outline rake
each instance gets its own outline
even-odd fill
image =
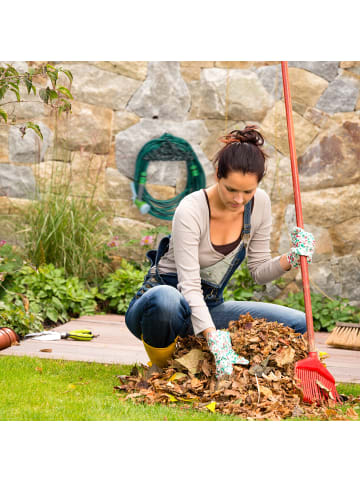
[[[308,268],[307,261],[305,256],[300,256],[300,261],[302,277],[308,342],[309,349],[308,354],[308,358],[298,361],[295,365],[295,376],[299,382],[299,386],[303,393],[303,401],[308,403],[319,402],[326,400],[330,398],[341,403],[341,400],[335,386],[335,379],[320,361],[315,348],[314,334]],[[291,97],[290,92],[288,72],[288,63],[284,61],[281,62],[286,115],[290,155],[294,195],[297,226],[304,229],[303,220],[300,191],[298,170],[294,137]]]

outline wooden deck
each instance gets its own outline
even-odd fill
[[[123,316],[113,315],[100,315],[96,316],[85,316],[67,323],[54,329],[53,331],[66,332],[77,329],[90,328],[93,333],[100,335],[89,342],[78,341],[67,339],[53,341],[23,340],[20,344],[0,351],[0,355],[30,356],[34,357],[115,364],[133,364],[137,362],[146,363],[148,358],[141,341],[131,334],[125,325]],[[318,350],[327,352],[330,356],[326,360],[327,367],[337,382],[360,383],[360,351],[352,350],[347,350],[330,347],[325,344],[328,333],[315,333],[316,346]],[[42,352],[41,349],[51,349],[51,352]]]

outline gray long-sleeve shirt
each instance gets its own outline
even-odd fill
[[[178,289],[183,295],[189,304],[192,312],[191,318],[195,335],[214,325],[202,293],[200,269],[214,265],[225,258],[233,256],[238,247],[226,256],[215,250],[212,245],[210,237],[210,223],[209,210],[204,191],[200,190],[192,193],[184,198],[179,204],[174,214],[172,226],[172,233],[168,252],[159,260],[159,273],[178,273]],[[280,264],[280,256],[272,259],[270,252],[270,237],[272,220],[271,213],[271,203],[268,195],[262,189],[257,188],[254,200],[254,207],[251,217],[251,230],[247,253],[248,268],[255,283],[264,284],[278,278],[285,272]]]

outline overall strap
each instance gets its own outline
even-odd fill
[[[243,239],[244,244],[246,249],[248,244],[250,238],[251,224],[251,217],[252,207],[254,202],[254,198],[253,198],[245,205],[244,216]]]
[[[156,275],[160,281],[164,284],[165,284],[161,276],[158,271],[158,264],[161,257],[168,251],[171,235],[166,235],[168,236],[163,237],[160,242],[157,251],[156,250],[155,265]]]

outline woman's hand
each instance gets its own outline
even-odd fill
[[[216,378],[220,378],[224,375],[231,375],[233,371],[233,364],[239,364],[246,365],[250,362],[244,358],[237,355],[233,349],[232,349],[230,333],[226,331],[218,330],[211,330],[206,335],[207,340],[210,350],[214,356],[216,365]]]
[[[298,268],[300,264],[300,256],[306,256],[309,264],[311,263],[313,254],[314,253],[315,243],[314,236],[310,233],[305,231],[301,228],[295,226],[291,233],[292,247],[290,251],[287,255],[287,260],[293,267]]]

